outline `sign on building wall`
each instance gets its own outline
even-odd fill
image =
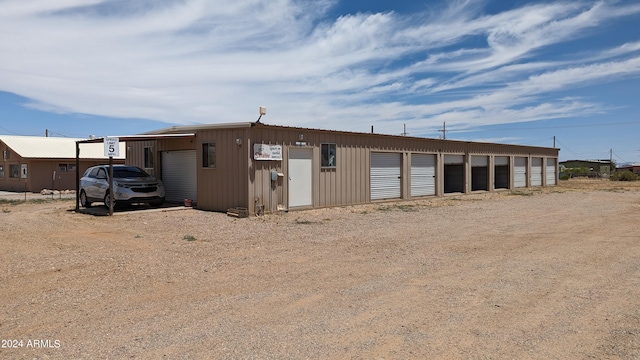
[[[21,164],[21,178],[26,179],[27,177],[27,164]]]
[[[254,145],[254,160],[275,160],[282,161],[282,145],[255,144]]]

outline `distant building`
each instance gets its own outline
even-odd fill
[[[63,190],[75,190],[76,168],[76,141],[84,139],[52,137],[40,137],[0,135],[0,190],[7,191],[16,191],[39,192],[44,189]],[[103,144],[85,144],[81,146],[79,161],[79,170],[81,175],[89,167],[107,162],[109,158],[105,158]],[[120,153],[122,157],[114,158],[114,163],[124,163],[125,144],[121,143]]]
[[[603,176],[608,176],[610,172],[611,168],[611,160],[567,160],[559,163],[560,167],[560,173],[566,173],[571,172],[575,176],[594,176],[598,177]],[[568,169],[578,170],[579,169],[584,169],[585,171],[580,172],[572,171],[568,171]]]
[[[640,164],[638,163],[634,164],[630,164],[621,166],[616,168],[616,171],[630,171],[638,175],[640,175]]]

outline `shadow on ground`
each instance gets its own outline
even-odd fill
[[[114,209],[113,216],[127,214],[135,212],[147,212],[168,211],[183,210],[194,209],[191,207],[186,207],[182,204],[176,203],[165,203],[160,206],[152,206],[145,204],[135,204],[125,207],[118,207]],[[109,209],[102,205],[95,205],[87,208],[80,207],[77,211],[78,213],[96,216],[109,216]],[[76,211],[74,208],[69,211]]]

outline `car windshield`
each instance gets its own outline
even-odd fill
[[[139,168],[135,167],[114,167],[114,178],[136,178],[149,177],[149,175],[143,170]]]

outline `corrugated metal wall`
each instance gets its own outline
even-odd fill
[[[249,191],[247,182],[249,178],[249,162],[251,143],[248,130],[244,128],[234,129],[204,130],[198,132],[195,141],[196,145],[198,182],[198,208],[217,211],[226,211],[230,208],[240,207],[249,208]],[[216,151],[216,168],[203,168],[202,145],[205,143],[215,143]],[[236,139],[241,139],[241,145],[237,144]]]

